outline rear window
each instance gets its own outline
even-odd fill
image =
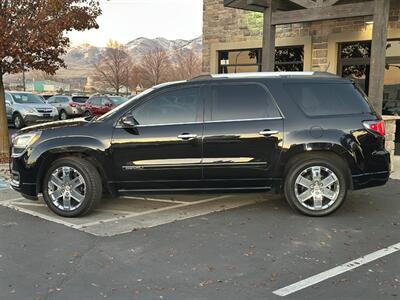
[[[88,97],[73,97],[73,101],[77,103],[82,103],[82,104],[86,102],[88,99]]]
[[[370,113],[371,109],[368,103],[361,93],[350,83],[346,84],[336,83],[291,83],[285,85],[287,91],[300,107],[306,115],[311,116],[345,115],[352,114],[357,114]]]

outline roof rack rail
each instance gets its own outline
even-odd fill
[[[202,80],[211,79],[214,77],[211,74],[207,73],[205,74],[201,74],[190,79],[189,81],[193,81]]]
[[[338,78],[339,76],[328,72],[312,71],[292,71],[287,72],[254,72],[236,73],[214,74],[204,74],[194,77],[188,81],[195,81],[215,79],[242,78],[251,78],[274,77],[284,77],[309,76],[330,77],[334,77]]]

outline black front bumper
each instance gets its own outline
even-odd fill
[[[12,189],[22,194],[26,198],[33,200],[38,200],[37,194],[38,196],[37,185],[37,178],[38,170],[35,168],[26,168],[23,157],[18,158],[11,158],[10,168],[11,180],[10,185]]]

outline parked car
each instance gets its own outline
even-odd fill
[[[20,92],[7,91],[5,94],[6,111],[8,122],[13,124],[15,128],[20,129],[27,125],[52,121],[58,119],[58,115],[57,110],[50,105],[44,103],[42,99],[38,96],[34,94],[25,92]]]
[[[99,95],[94,95],[88,99],[85,105],[85,110],[84,114],[86,117],[99,116],[103,115],[111,110],[127,101],[127,99],[123,97],[119,96]]]
[[[53,106],[58,110],[60,120],[65,120],[71,117],[77,117],[82,116],[86,108],[85,104],[89,97],[85,96],[77,96],[61,95],[57,95],[47,99],[47,103]]]
[[[13,138],[11,171],[13,188],[29,198],[36,199],[39,192],[43,193],[44,199],[50,209],[61,216],[74,217],[89,213],[100,199],[104,190],[108,190],[113,196],[140,192],[235,191],[239,190],[283,192],[291,207],[309,216],[325,216],[337,210],[344,202],[348,191],[383,185],[389,180],[390,156],[384,147],[384,123],[369,105],[365,96],[348,80],[329,75],[310,72],[286,73],[223,74],[197,78],[189,81],[159,85],[141,94],[99,118],[91,120],[82,118],[27,128]]]

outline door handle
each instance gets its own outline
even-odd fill
[[[259,132],[260,135],[267,136],[273,135],[279,133],[279,131],[273,130],[263,130]]]
[[[183,133],[179,135],[178,134],[178,139],[187,140],[191,140],[197,138],[197,135],[195,134]]]

